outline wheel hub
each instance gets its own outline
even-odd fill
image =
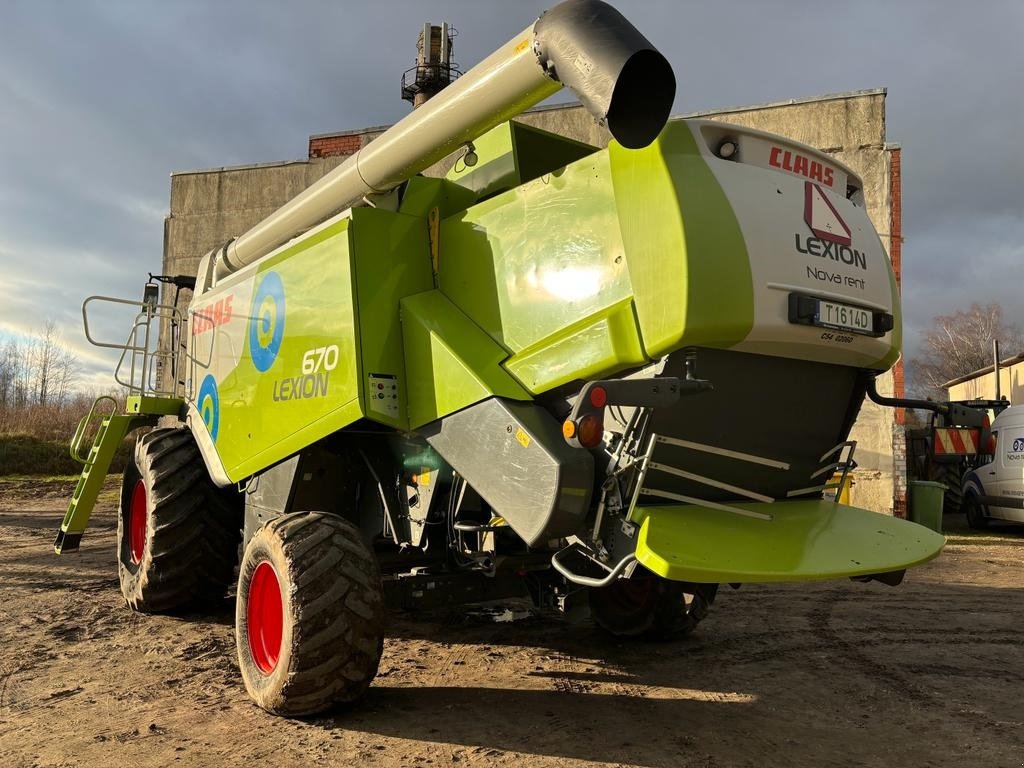
[[[144,554],[148,519],[147,498],[145,483],[140,479],[136,483],[132,491],[129,512],[129,553],[132,565],[137,565],[141,563]]]
[[[263,561],[256,567],[249,585],[247,604],[247,637],[250,651],[256,666],[265,674],[273,673],[279,658],[283,632],[283,606],[280,586],[275,570],[269,562]]]

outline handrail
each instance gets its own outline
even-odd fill
[[[104,400],[109,400],[113,405],[111,411],[103,418],[111,418],[116,412],[118,408],[118,403],[114,398],[108,395],[104,395],[97,398],[87,414],[80,421],[69,446],[69,451],[71,458],[79,463],[84,464],[88,464],[88,458],[81,458],[81,452],[83,440],[89,423],[92,419],[97,406]]]
[[[559,560],[559,556],[571,550],[581,551],[577,544],[570,544],[569,546],[551,555],[551,564],[554,569],[569,581],[578,585],[594,588],[606,587],[619,578],[626,568],[636,560],[635,553],[627,554],[614,566],[604,578],[597,578],[585,576],[575,573]],[[594,559],[590,558],[594,563],[598,563]],[[606,569],[608,567],[601,564]]]

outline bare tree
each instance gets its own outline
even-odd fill
[[[15,345],[15,358],[13,364],[14,375],[13,380],[13,406],[18,409],[26,407],[32,400],[35,340],[31,339]]]
[[[77,370],[77,362],[71,350],[61,341],[60,332],[53,320],[47,320],[42,329],[37,332],[33,340],[31,359],[32,399],[40,405],[63,405],[74,382]]]
[[[4,411],[13,406],[14,388],[14,382],[16,375],[16,365],[18,358],[17,344],[13,339],[9,339],[0,352],[0,411]]]
[[[944,399],[946,394],[941,385],[946,382],[992,365],[993,340],[999,340],[1002,350],[1014,354],[1024,351],[1024,338],[1019,327],[1004,320],[1001,305],[994,302],[984,305],[973,303],[968,310],[935,317],[931,329],[924,333],[924,347],[920,357],[911,361],[914,377],[927,394]]]

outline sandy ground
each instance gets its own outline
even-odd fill
[[[959,520],[943,557],[910,574],[901,588],[849,583],[724,589],[707,620],[690,639],[668,644],[615,642],[588,625],[570,626],[540,617],[499,625],[467,614],[435,618],[394,617],[379,675],[363,703],[330,717],[306,721],[273,718],[249,703],[236,668],[231,604],[212,614],[172,618],[139,616],[126,609],[119,595],[114,556],[114,484],[110,486],[79,555],[56,558],[50,548],[70,486],[36,481],[0,481],[0,767],[30,766],[473,765],[800,766],[1024,766],[1024,529],[1005,528],[983,536],[965,534]]]

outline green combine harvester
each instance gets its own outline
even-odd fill
[[[237,651],[245,686],[260,707],[288,715],[315,713],[362,695],[378,670],[387,606],[411,608],[531,595],[539,607],[569,613],[588,608],[597,624],[617,635],[676,636],[690,632],[709,610],[719,584],[856,578],[898,584],[905,569],[937,556],[944,538],[918,525],[834,502],[834,490],[852,464],[851,429],[863,399],[900,353],[899,297],[893,271],[864,209],[862,183],[850,170],[813,148],[758,131],[703,120],[667,121],[676,88],[670,64],[616,10],[596,0],[569,0],[555,7],[461,78],[261,223],[203,258],[196,276],[162,278],[194,293],[185,318],[148,283],[129,337],[116,377],[132,389],[125,411],[105,414],[55,546],[58,554],[77,549],[113,450],[131,429],[149,426],[123,479],[118,532],[119,581],[130,608],[145,612],[174,611],[227,593],[237,575]],[[508,121],[565,85],[615,137],[604,150]],[[162,360],[175,389],[155,386],[157,327],[176,353]],[[417,175],[436,161],[462,151],[445,179]],[[89,418],[73,440],[82,449]]]

